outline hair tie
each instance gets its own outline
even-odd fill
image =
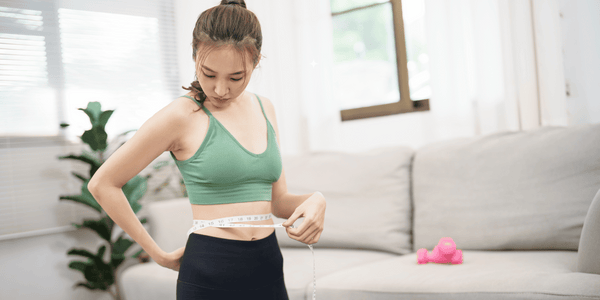
[[[234,1],[236,0],[230,0],[226,1],[222,1],[222,5],[237,5],[243,8],[246,8],[245,2],[242,0]]]

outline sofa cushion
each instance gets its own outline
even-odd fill
[[[464,259],[463,264],[454,265],[429,263],[424,265],[416,264],[416,253],[386,259],[354,267],[319,278],[317,288],[317,298],[325,299],[493,299],[600,299],[600,275],[575,272],[577,256],[576,251],[463,251]]]
[[[313,256],[311,252],[307,247],[303,249],[287,247],[281,249],[284,260],[284,276],[286,287],[290,300],[297,300],[312,299],[313,287]],[[347,268],[361,265],[398,256],[393,254],[385,252],[364,250],[338,249],[315,249],[315,269],[317,284],[317,295],[319,295],[320,283],[320,278],[337,272],[342,272]],[[336,298],[324,298],[319,296],[318,299],[338,299]]]
[[[413,168],[414,222],[414,250],[421,248],[432,249],[442,237],[452,237],[459,249],[482,250],[521,249],[577,250],[584,220],[592,199],[600,187],[600,124],[567,127],[546,127],[530,131],[500,133],[478,138],[465,138],[431,144],[416,151]]]
[[[414,151],[408,147],[395,146],[393,147],[384,147],[358,153],[326,151],[299,155],[282,157],[288,190],[291,194],[309,194],[320,190],[327,202],[324,230],[315,248],[331,247],[336,248],[350,248],[385,251],[398,254],[412,252],[411,239],[410,166]],[[290,238],[285,230],[276,230],[277,237],[281,246],[307,248],[305,244]],[[276,223],[283,223],[286,219],[275,218]],[[296,221],[295,225],[299,226],[303,218]]]

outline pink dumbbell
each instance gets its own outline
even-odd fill
[[[456,249],[456,245],[453,240],[449,237],[442,237],[439,242],[433,249],[432,253],[428,253],[427,249],[422,248],[417,251],[417,264],[425,264],[429,262],[438,263],[442,263],[461,264],[463,260],[462,250]]]

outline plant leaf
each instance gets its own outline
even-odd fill
[[[134,243],[134,242],[119,235],[119,239],[113,244],[113,252],[111,256],[111,264],[114,269],[116,269],[125,259],[126,258],[124,254]]]
[[[111,232],[109,225],[104,217],[103,219],[95,220],[84,220],[83,224],[79,225],[78,229],[79,228],[86,228],[90,229],[94,231],[103,239],[109,242],[110,244]]]
[[[90,202],[90,201],[91,200],[84,196],[80,195],[63,195],[58,198],[61,200],[69,200],[84,204],[90,207],[91,207],[99,212],[101,211],[101,208],[98,204],[97,206]]]
[[[75,270],[82,271],[80,272],[84,273],[85,268],[87,265],[87,263],[86,262],[78,261],[71,261],[68,266],[72,269]]]
[[[63,156],[58,156],[58,159],[73,159],[81,161],[89,164],[90,166],[90,178],[91,178],[101,165],[101,162],[96,158],[84,152],[83,154],[79,155],[72,155],[74,154]]]
[[[96,167],[97,168],[101,165],[99,161],[96,158],[90,157],[86,155],[77,155],[69,154],[71,155],[62,156],[58,156],[58,159],[72,159],[79,160],[86,163],[90,164],[92,167]]]
[[[91,178],[87,178],[80,174],[73,171],[70,173],[84,182],[90,179]]]
[[[83,184],[80,191],[82,191],[80,195],[60,195],[59,198],[61,200],[70,200],[84,204],[92,208],[101,213],[102,212],[102,208],[101,207],[87,188],[89,180],[87,180],[83,182]]]
[[[67,255],[77,255],[90,258],[91,260],[96,259],[96,256],[87,250],[85,249],[72,248],[68,253],[67,251]]]
[[[96,126],[100,126],[104,128],[106,125],[106,124],[114,111],[115,110],[105,110],[107,111],[102,111],[100,114],[100,116],[96,125]]]
[[[115,269],[125,260],[125,256],[121,254],[122,255],[114,254],[112,255],[111,256],[111,266]]]
[[[134,243],[134,241],[128,239],[121,236],[120,236],[118,240],[113,244],[113,254],[124,254]]]
[[[89,180],[88,180],[84,182],[81,189],[82,190],[82,194],[81,195],[92,205],[99,211],[103,210],[102,209],[100,205],[96,200],[89,190],[88,187]]]
[[[78,255],[90,258],[90,259],[83,269],[84,276],[88,282],[86,287],[96,289],[107,290],[114,282],[113,270],[112,266],[104,262],[103,257],[106,250],[106,245],[102,245],[98,250],[97,254],[93,254],[84,249],[72,249],[66,254],[71,255]],[[79,268],[82,265],[78,265]]]
[[[112,272],[112,267],[102,261],[102,263],[96,263],[87,265],[84,271],[84,276],[89,283],[96,288],[104,290],[108,289],[114,282],[114,278]]]
[[[102,245],[98,250],[97,254],[96,255],[97,258],[101,261],[103,261],[102,257],[103,257],[107,247],[104,245]]]
[[[89,145],[92,150],[97,151],[104,151],[107,146],[107,134],[103,126],[95,126],[90,129],[85,131],[81,137],[80,137],[82,141]]]
[[[133,255],[132,254],[131,258],[138,258],[138,256],[145,250],[141,249]]]
[[[77,109],[84,111],[88,116],[90,120],[91,125],[94,126],[97,124],[101,111],[101,103],[96,101],[91,101],[93,102],[88,102],[86,109],[80,108]]]

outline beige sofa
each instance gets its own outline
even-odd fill
[[[476,138],[463,138],[434,143],[416,150],[400,146],[380,148],[360,153],[321,152],[283,158],[289,192],[299,194],[321,191],[328,201],[325,228],[315,248],[318,299],[600,299],[600,185],[600,124],[566,128],[548,127],[526,132],[507,132]],[[153,203],[148,208],[152,236],[163,249],[171,251],[184,245],[192,218],[188,200],[183,198]],[[176,273],[151,262],[130,267],[123,272],[119,282],[127,300],[144,299],[175,299]],[[288,237],[284,229],[277,228],[276,233],[284,258],[284,275],[290,299],[312,299],[312,253],[306,245]],[[416,251],[420,248],[432,250],[441,237],[451,237],[463,254],[463,264],[417,264]],[[276,217],[276,224],[285,221]]]

